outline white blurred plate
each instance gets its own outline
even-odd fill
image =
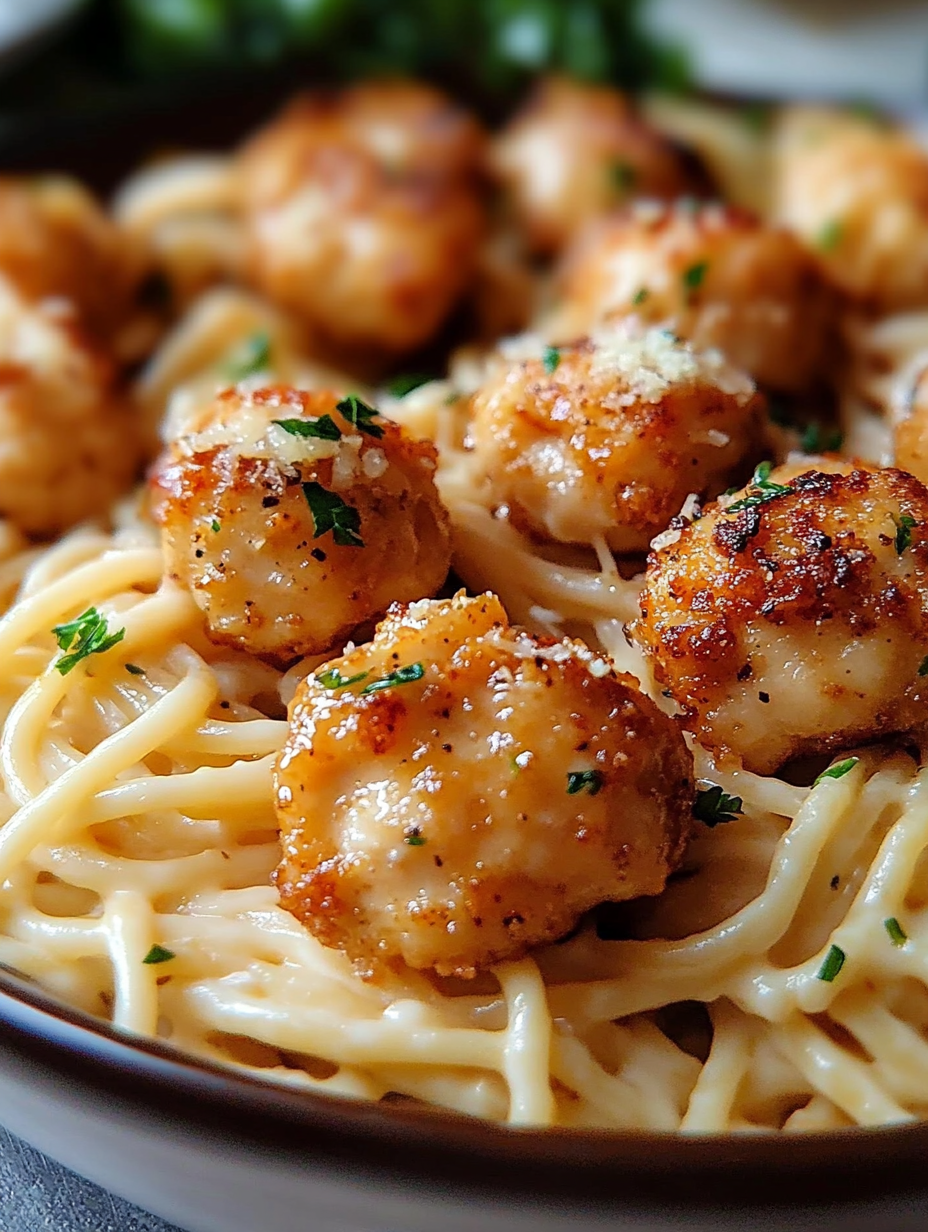
[[[0,0],[0,70],[15,61],[33,45],[52,33],[56,28],[65,22],[85,4],[87,0]]]
[[[644,10],[647,25],[655,33],[682,46],[688,52],[697,82],[707,88],[748,96],[864,99],[894,108],[912,109],[928,102],[928,4],[923,0],[647,0]]]

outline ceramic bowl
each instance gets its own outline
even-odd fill
[[[0,973],[0,1120],[15,1134],[76,1172],[191,1232],[607,1232],[728,1232],[749,1228],[772,1232],[905,1232],[928,1225],[928,1125],[793,1136],[709,1136],[511,1129],[397,1103],[375,1104],[287,1090],[261,1083],[233,1069],[195,1061],[160,1043],[134,1039],[60,1004],[12,974]]]

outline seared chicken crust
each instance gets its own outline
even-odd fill
[[[842,750],[859,743],[912,730],[928,717],[928,491],[917,479],[897,469],[871,470],[837,462],[805,468],[801,464],[757,473],[758,483],[706,510],[698,520],[677,527],[649,559],[639,618],[629,632],[649,657],[656,679],[682,710],[684,724],[704,746],[739,757],[749,770],[768,775],[792,757]]]
[[[668,327],[699,349],[718,348],[731,363],[745,370],[761,385],[788,392],[802,391],[821,377],[827,360],[836,299],[811,256],[788,230],[767,226],[745,211],[722,205],[682,201],[672,205],[642,202],[589,226],[568,250],[560,277],[561,302],[548,328],[559,339],[586,333],[605,318],[635,314],[644,323]]]
[[[495,595],[393,606],[370,644],[358,647],[307,677],[290,707],[290,734],[276,764],[276,802],[284,853],[276,878],[283,905],[326,945],[344,950],[366,973],[396,963],[463,977],[565,934],[596,903],[658,893],[679,861],[688,835],[693,794],[692,758],[674,724],[625,676],[577,641],[538,639],[510,624]]]
[[[210,639],[280,660],[327,651],[359,627],[383,614],[391,602],[435,593],[443,583],[451,560],[448,518],[435,487],[436,450],[431,443],[412,439],[401,427],[377,416],[358,425],[346,419],[351,403],[332,391],[305,392],[283,385],[249,390],[243,386],[224,391],[189,421],[155,466],[151,480],[153,517],[162,525],[168,575],[188,587],[204,613]]]
[[[471,434],[477,464],[485,474],[495,503],[507,506],[514,521],[549,539],[571,543],[590,543],[599,535],[616,551],[642,550],[682,507],[689,493],[718,494],[754,440],[762,401],[749,377],[730,366],[717,351],[699,354],[664,331],[612,327],[573,344],[548,349],[542,357],[498,365],[473,400]]]

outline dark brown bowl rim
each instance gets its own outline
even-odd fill
[[[295,1168],[309,1160],[341,1177],[402,1185],[460,1197],[567,1209],[627,1212],[633,1209],[734,1208],[817,1207],[891,1197],[928,1200],[928,1124],[791,1135],[682,1135],[669,1133],[522,1129],[492,1124],[409,1105],[358,1101],[320,1093],[282,1089],[233,1069],[191,1057],[160,1041],[133,1037],[57,1001],[34,984],[0,970],[0,1069],[9,1059],[92,1100],[102,1097],[163,1126],[179,1126],[252,1152],[269,1151]]]

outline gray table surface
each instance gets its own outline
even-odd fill
[[[0,1126],[0,1229],[4,1232],[181,1232],[179,1230],[129,1204],[69,1172],[12,1136]]]

